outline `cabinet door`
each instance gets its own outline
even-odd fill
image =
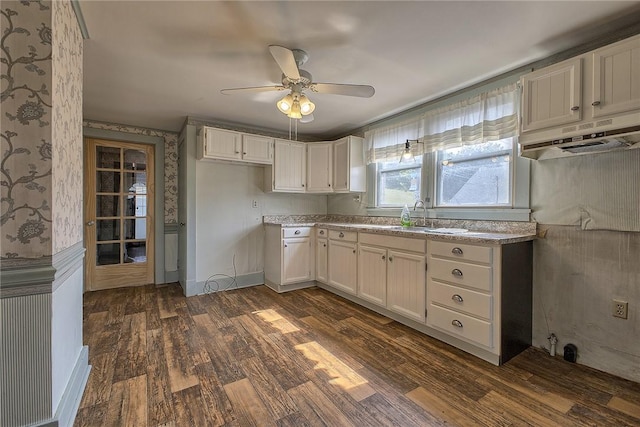
[[[640,37],[635,37],[595,51],[593,55],[594,76],[593,99],[593,116],[598,117],[635,110],[640,110]]]
[[[349,187],[349,169],[350,161],[349,156],[350,152],[349,147],[349,142],[348,138],[344,138],[335,142],[333,148],[334,155],[333,170],[333,183],[334,191],[347,191]]]
[[[328,192],[332,191],[332,143],[312,143],[307,145],[307,192]]]
[[[580,121],[582,116],[581,92],[582,94],[581,72],[582,58],[575,58],[538,70],[526,75],[522,78],[523,86],[522,111],[522,132],[558,126]]]
[[[209,158],[235,160],[241,160],[242,155],[240,150],[241,146],[241,134],[237,132],[223,130],[212,128],[205,128],[204,146],[204,157]]]
[[[425,306],[426,302],[425,285],[425,260],[424,256],[397,251],[389,250],[388,254],[387,277],[387,308],[390,310],[416,321],[425,322]]]
[[[254,135],[243,134],[242,137],[242,146],[243,150],[242,155],[243,160],[255,163],[270,164],[273,162],[273,138]]]
[[[282,283],[287,284],[311,280],[310,261],[310,255],[311,251],[310,244],[311,240],[308,238],[301,238],[283,239],[283,268]]]
[[[294,192],[305,192],[306,169],[305,144],[289,141],[275,140],[274,171],[274,190]]]
[[[316,280],[323,283],[328,283],[328,243],[327,239],[318,239],[316,246]]]
[[[358,282],[357,295],[361,298],[381,306],[386,306],[386,285],[387,263],[387,250],[385,249],[364,245],[360,245],[358,255]]]
[[[357,264],[356,243],[331,240],[329,242],[329,271],[328,275],[329,281],[329,285],[333,286],[347,293],[355,295],[357,287]]]

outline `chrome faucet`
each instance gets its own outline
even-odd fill
[[[414,204],[413,211],[414,209],[414,213],[418,207],[421,207],[423,212],[422,219],[422,226],[426,226],[426,208],[423,200],[419,199]]]

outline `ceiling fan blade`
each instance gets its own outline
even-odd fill
[[[285,89],[283,85],[276,85],[272,86],[249,87],[239,88],[233,88],[225,89],[221,90],[221,93],[227,95],[241,93],[254,93],[272,91],[281,91]]]
[[[285,76],[291,80],[296,81],[300,80],[300,76],[298,67],[294,56],[291,50],[281,46],[275,45],[270,45],[269,49],[273,57],[282,71],[285,75]]]
[[[314,117],[313,114],[308,114],[310,115],[303,116],[301,117],[303,118],[299,119],[300,124],[301,123],[310,123],[314,121]]]
[[[366,85],[338,84],[328,83],[312,83],[309,88],[314,92],[358,97],[369,98],[373,96],[376,90],[372,86]]]

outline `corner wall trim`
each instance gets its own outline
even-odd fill
[[[56,270],[51,264],[51,257],[41,257],[43,258],[21,260],[13,265],[7,266],[0,270],[0,299],[47,293],[52,293],[52,282],[54,281]],[[8,263],[3,260],[3,265]]]
[[[83,241],[79,241],[73,245],[53,255],[52,260],[53,267],[55,270],[54,281],[52,287],[52,292],[56,290],[58,286],[62,283],[73,273],[79,268],[82,268],[82,264],[86,250],[83,246]]]

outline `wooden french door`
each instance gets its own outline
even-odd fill
[[[86,255],[85,274],[85,282],[87,290],[93,290],[149,284],[154,282],[154,149],[153,145],[127,143],[94,139],[87,139],[85,145],[85,183],[84,198]]]

